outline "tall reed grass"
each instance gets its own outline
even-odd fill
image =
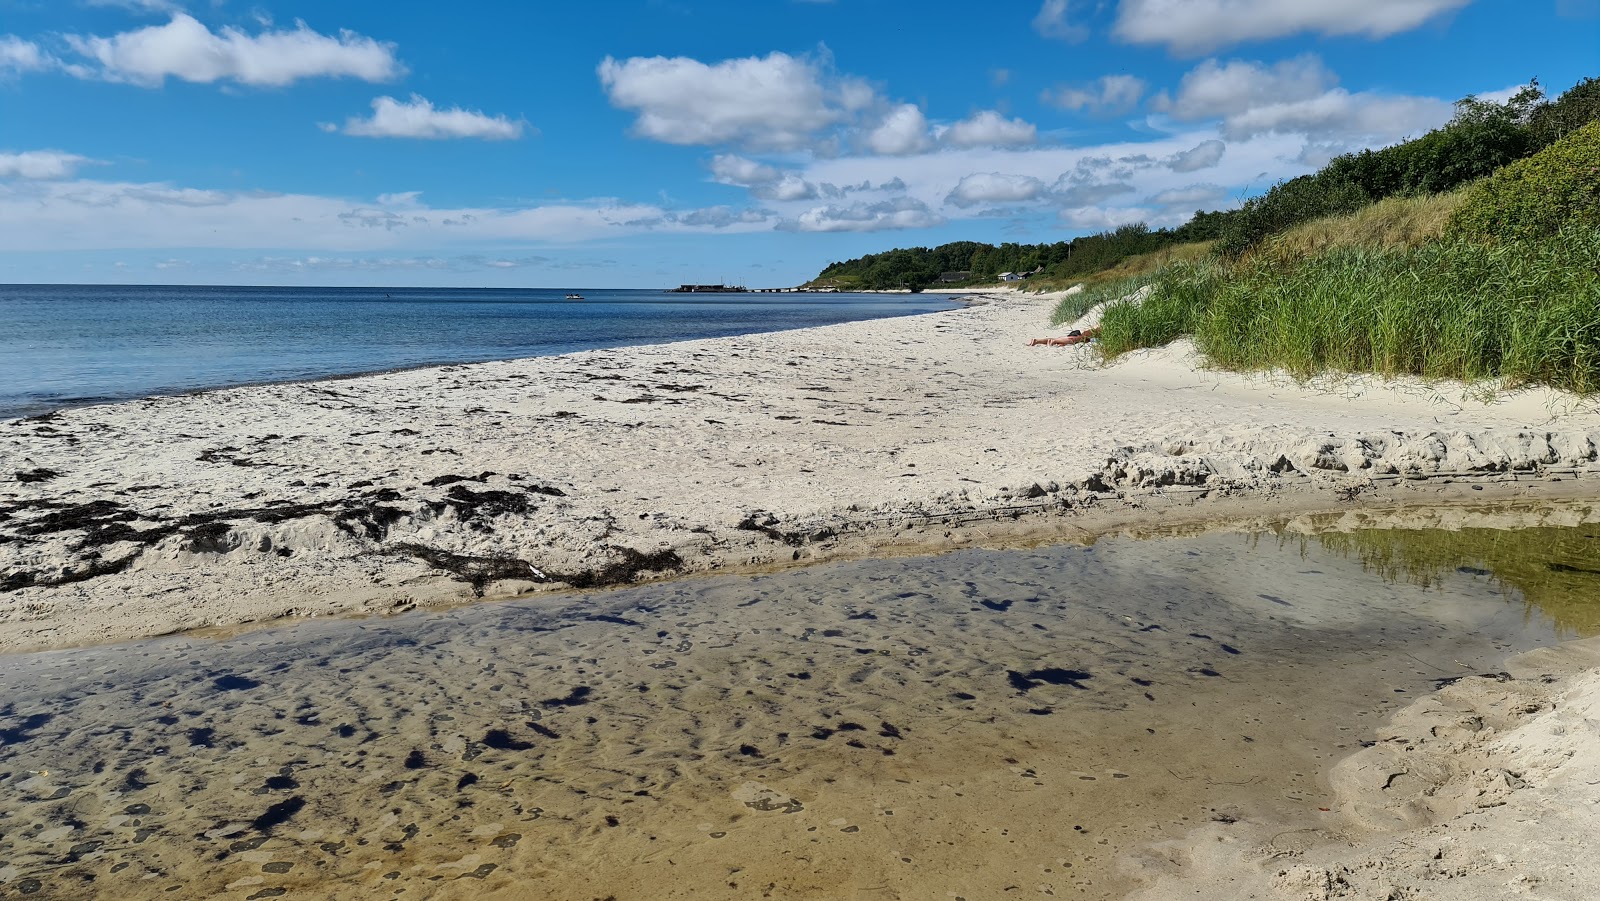
[[[1467,380],[1498,379],[1509,385],[1541,384],[1585,394],[1600,391],[1600,231],[1574,228],[1549,239],[1488,246],[1464,242],[1434,242],[1415,247],[1341,247],[1293,261],[1264,255],[1233,265],[1208,260],[1174,265],[1150,276],[1102,286],[1075,298],[1081,303],[1110,300],[1101,320],[1101,349],[1107,358],[1188,335],[1216,365],[1229,369],[1282,369],[1302,378],[1325,372],[1369,372]],[[1142,283],[1151,286],[1141,297],[1133,292]]]

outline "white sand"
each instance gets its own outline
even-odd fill
[[[1043,328],[1053,298],[992,294],[992,303],[939,314],[751,336],[413,371],[319,383],[261,386],[71,410],[50,419],[0,423],[0,586],[0,651],[58,647],[295,616],[385,611],[471,599],[469,586],[418,557],[506,576],[485,586],[492,597],[576,581],[737,568],[1015,538],[1083,535],[1118,527],[1242,515],[1595,492],[1600,415],[1555,392],[1483,398],[1460,387],[1355,379],[1305,386],[1280,377],[1205,372],[1184,343],[1097,368],[1088,348],[1025,347]],[[1595,729],[1600,682],[1592,673],[1535,699],[1539,716],[1506,715],[1492,728],[1416,742],[1437,761],[1405,801],[1391,804],[1360,787],[1373,772],[1347,768],[1346,823],[1260,865],[1255,883],[1236,861],[1281,851],[1248,837],[1192,843],[1144,875],[1178,880],[1150,897],[1390,898],[1589,897],[1567,887],[1600,885],[1593,845],[1600,738]],[[1503,807],[1412,802],[1434,784],[1460,797],[1463,766]],[[1485,848],[1506,859],[1491,866],[1452,862]],[[1245,881],[1217,895],[1217,867],[1230,867]],[[1372,825],[1423,827],[1390,839],[1367,836]],[[1335,835],[1354,839],[1352,848],[1322,848]],[[117,572],[72,582],[95,566]],[[1496,786],[1489,764],[1515,776]]]
[[[1182,343],[1096,369],[1089,348],[1025,347],[1043,328],[1053,298],[1001,294],[995,302],[945,313],[751,336],[410,371],[337,381],[252,387],[70,410],[50,420],[0,423],[0,579],[36,584],[0,594],[0,651],[55,647],[301,615],[378,611],[471,599],[469,586],[397,548],[413,544],[465,556],[515,558],[521,577],[488,583],[489,596],[513,594],[541,582],[670,549],[682,559],[656,558],[661,568],[697,571],[882,552],[887,545],[933,548],[1000,535],[996,522],[1025,514],[1034,533],[1069,537],[1118,524],[1335,507],[1354,499],[1388,505],[1543,490],[1564,474],[1569,492],[1596,466],[1600,417],[1554,394],[1530,392],[1484,404],[1459,389],[1351,380],[1332,388],[1201,370]],[[64,574],[126,562],[127,571],[48,588]],[[1474,495],[1458,481],[1467,477],[1518,483]],[[41,470],[60,475],[26,484],[9,476]],[[980,524],[952,534],[948,523]]]

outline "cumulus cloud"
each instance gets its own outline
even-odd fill
[[[738,210],[725,206],[717,206],[690,211],[673,217],[675,221],[688,226],[721,230],[737,225],[747,225],[764,223],[769,220],[770,214],[764,211],[750,209]]]
[[[1176,172],[1184,173],[1197,171],[1215,166],[1219,163],[1226,150],[1226,144],[1222,141],[1213,139],[1204,141],[1189,150],[1178,152],[1165,161],[1166,166]]]
[[[794,174],[784,174],[775,182],[753,187],[752,192],[757,198],[782,202],[788,202],[811,199],[817,196],[817,189],[815,185]]]
[[[350,117],[342,128],[343,134],[365,137],[386,137],[434,139],[473,138],[487,140],[513,140],[522,137],[524,124],[501,115],[492,116],[458,107],[439,109],[421,95],[413,94],[408,103],[386,96],[378,97],[371,102],[373,113],[369,118]],[[329,130],[339,130],[332,126],[324,126]]]
[[[1453,105],[1433,98],[1413,97],[1389,97],[1365,93],[1354,94],[1339,88],[1313,99],[1265,105],[1228,118],[1223,127],[1224,136],[1234,141],[1269,132],[1304,134],[1312,138],[1389,141],[1444,125],[1453,115]]]
[[[1142,98],[1147,86],[1142,79],[1128,75],[1108,75],[1086,85],[1061,86],[1053,91],[1047,90],[1041,95],[1044,101],[1065,110],[1086,111],[1097,114],[1114,115],[1130,111]]]
[[[944,219],[932,211],[922,202],[909,197],[899,197],[875,203],[862,202],[847,206],[830,205],[811,209],[801,214],[793,220],[779,224],[781,229],[804,232],[863,232],[898,229],[924,228],[942,224]]]
[[[947,203],[963,208],[984,204],[1021,202],[1035,200],[1045,193],[1046,187],[1043,181],[1030,176],[995,173],[975,173],[962,178],[946,199]]]
[[[733,154],[722,154],[713,158],[711,168],[713,179],[719,183],[742,187],[749,187],[768,184],[778,181],[783,175],[776,168]]]
[[[607,56],[597,68],[601,84],[613,106],[636,113],[633,131],[640,136],[672,144],[693,145],[732,143],[759,149],[792,150],[806,146],[814,135],[875,102],[874,92],[862,82],[834,77],[812,60],[776,52],[764,57],[749,57],[708,64],[687,57],[638,57],[620,60]]]
[[[2,35],[0,39],[0,76],[8,74],[43,70],[55,66],[55,61],[35,43],[23,40],[13,35]]]
[[[1069,20],[1071,0],[1045,0],[1032,22],[1033,29],[1042,36],[1071,41],[1082,41],[1088,37],[1090,30]]]
[[[908,155],[927,151],[932,145],[928,123],[920,108],[913,104],[903,104],[894,108],[867,136],[867,144],[874,152],[889,155]]]
[[[0,152],[0,178],[29,179],[64,179],[72,176],[78,168],[92,161],[85,157],[60,151],[46,150],[15,153]]]
[[[941,138],[946,144],[958,147],[979,147],[983,146],[1010,147],[1031,145],[1037,142],[1037,130],[1035,126],[1019,118],[1007,120],[996,111],[986,110],[954,124],[942,132]]]
[[[1338,77],[1313,55],[1305,55],[1268,66],[1259,62],[1240,60],[1222,62],[1214,59],[1204,61],[1183,76],[1175,99],[1162,93],[1152,102],[1155,108],[1183,120],[1197,120],[1230,116],[1270,103],[1293,102],[1318,97],[1338,83]]]
[[[1432,19],[1468,5],[1473,0],[1344,0],[1335,4],[1324,0],[1122,0],[1114,32],[1121,39],[1132,43],[1163,45],[1178,53],[1199,53],[1244,42],[1274,39],[1307,32],[1330,36],[1349,35],[1381,38],[1413,29]]]
[[[406,71],[395,55],[395,45],[343,30],[337,36],[318,33],[299,21],[294,29],[268,31],[252,36],[231,27],[215,33],[186,13],[175,13],[168,24],[143,28],[106,37],[67,36],[68,46],[98,65],[69,67],[73,74],[152,87],[161,85],[168,77],[199,83],[227,81],[256,86],[283,86],[298,80],[317,77],[351,77],[372,82],[394,79]]]
[[[1338,78],[1315,57],[1308,55],[1270,65],[1251,61],[1205,61],[1183,77],[1176,96],[1159,95],[1152,105],[1177,119],[1191,121],[1221,118],[1221,136],[1232,141],[1269,133],[1294,133],[1321,142],[1388,141],[1436,127],[1449,120],[1454,106],[1434,98],[1361,92],[1353,93],[1336,86]]]

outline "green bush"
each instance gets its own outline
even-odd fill
[[[1451,219],[1447,233],[1451,236],[1474,241],[1507,241],[1551,237],[1567,227],[1600,227],[1600,122],[1592,122],[1563,137],[1531,157],[1512,163],[1474,186]]]

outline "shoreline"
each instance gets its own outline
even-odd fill
[[[544,592],[558,605],[580,590],[679,577],[766,573],[825,562],[1213,531],[1275,528],[1289,534],[1379,526],[1446,527],[1502,515],[1506,524],[1570,524],[1588,517],[1600,498],[1600,415],[1552,391],[1486,399],[1467,387],[1351,378],[1302,386],[1280,377],[1203,371],[1183,343],[1099,369],[1082,349],[1025,348],[1046,317],[1055,297],[996,293],[952,311],[781,332],[150,398],[0,424],[0,654],[72,648],[182,632],[220,638],[301,618],[374,615],[446,607]],[[1150,898],[1197,892],[1264,898],[1384,897],[1394,884],[1476,901],[1501,871],[1482,867],[1452,884],[1431,863],[1455,823],[1482,823],[1485,835],[1516,834],[1530,879],[1550,881],[1571,850],[1516,825],[1513,812],[1579,803],[1570,772],[1600,773],[1600,743],[1562,711],[1600,708],[1600,648],[1594,638],[1518,658],[1514,680],[1468,677],[1401,710],[1394,729],[1481,716],[1491,727],[1442,739],[1410,730],[1406,765],[1438,776],[1402,799],[1393,797],[1389,738],[1328,769],[1342,825],[1240,820],[1137,851],[1123,862]],[[1419,795],[1476,793],[1486,768],[1524,774],[1493,788],[1495,804],[1405,820]]]
[[[0,408],[0,427],[19,419],[31,419],[71,410],[138,402],[144,400],[181,398],[234,389],[286,385],[303,385],[324,382],[335,382],[445,367],[497,363],[510,363],[592,351],[614,350],[619,348],[657,346],[653,344],[632,344],[620,340],[583,349],[522,356],[461,360],[444,360],[341,372],[302,378],[253,380],[202,385],[190,388],[158,388],[154,392],[126,398],[106,397],[75,399],[14,408]],[[948,310],[932,310],[922,313],[904,313],[882,318],[895,318],[944,312]],[[718,340],[714,337],[664,340],[656,344],[669,344],[687,340]],[[770,331],[754,331],[726,337],[737,337],[774,333]],[[953,297],[947,302],[960,305],[965,298]],[[869,294],[874,292],[846,292],[852,294]],[[496,289],[515,292],[521,289]]]
[[[1017,541],[1070,540],[1175,520],[1273,519],[1341,508],[1600,496],[1600,417],[1553,393],[1527,392],[1485,403],[1466,388],[1350,379],[1329,387],[1198,369],[1183,344],[1095,368],[1085,348],[1028,348],[1056,297],[997,292],[950,311],[788,331],[392,372],[344,379],[232,388],[83,408],[0,424],[0,653],[55,648],[293,617],[380,613],[565,587],[598,588],[646,579]]]

